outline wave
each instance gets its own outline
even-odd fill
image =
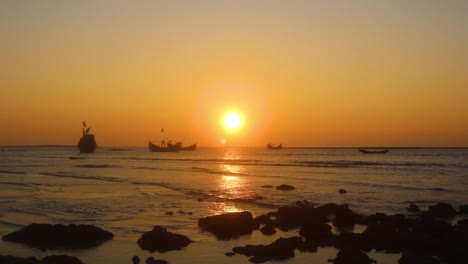
[[[0,173],[9,174],[26,174],[26,172],[18,171],[8,171],[0,170]]]
[[[6,182],[5,182],[0,182],[0,185],[12,185],[26,187],[33,189],[39,189],[38,187],[23,183]]]
[[[94,176],[85,176],[73,175],[62,173],[50,173],[44,172],[46,173],[39,173],[39,174],[47,176],[59,177],[64,178],[70,178],[86,180],[95,180],[113,182],[125,182],[126,180],[116,178],[112,177]]]
[[[134,181],[130,181],[131,184],[138,185],[148,185],[157,186],[169,189],[175,191],[180,192],[184,190],[183,188],[179,188],[173,187],[166,183],[154,182],[148,182]]]
[[[82,168],[115,168],[118,166],[103,164],[84,164],[82,165],[76,165],[73,167]]]
[[[248,163],[246,164],[259,162],[262,160],[258,159],[234,159],[212,158],[205,159],[183,158],[157,158],[129,157],[117,157],[112,159],[127,160],[131,160],[152,161],[172,161],[193,162],[198,162],[219,163],[227,163],[231,164],[244,163]]]
[[[417,167],[421,166],[428,167],[426,166],[435,167],[448,167],[448,164],[440,163],[434,163],[412,162],[389,162],[367,161],[340,160],[334,161],[299,161],[294,163],[310,167],[325,167],[339,168],[362,167],[401,167],[399,166],[408,167]]]

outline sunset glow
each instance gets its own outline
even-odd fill
[[[269,142],[284,142],[289,146],[349,147],[354,146],[468,146],[468,113],[467,44],[468,6],[465,1],[419,1],[408,3],[404,1],[347,1],[338,3],[325,1],[182,1],[144,1],[131,5],[123,1],[71,1],[59,5],[52,1],[0,1],[0,27],[2,35],[0,54],[0,96],[2,100],[0,122],[5,129],[0,129],[0,145],[75,145],[81,134],[80,122],[85,120],[91,123],[99,146],[140,146],[144,140],[153,140],[163,126],[167,136],[176,140],[196,141],[201,146],[220,146],[220,137],[233,146],[263,146]],[[229,118],[229,124],[220,124],[228,109],[242,109],[242,118]]]

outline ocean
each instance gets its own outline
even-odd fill
[[[217,240],[212,234],[199,229],[197,224],[198,218],[228,212],[249,211],[256,216],[275,210],[280,206],[306,200],[315,205],[329,203],[348,204],[352,210],[363,214],[384,213],[405,213],[410,201],[424,209],[438,202],[450,203],[455,207],[468,203],[468,149],[392,149],[386,154],[365,155],[355,149],[321,148],[286,148],[282,150],[268,150],[264,148],[199,148],[195,151],[171,153],[152,153],[145,147],[99,147],[94,154],[79,154],[76,147],[45,146],[41,147],[0,147],[0,237],[32,223],[92,224],[114,233],[114,239],[92,249],[43,251],[20,244],[0,240],[0,254],[25,257],[34,256],[39,258],[54,254],[64,254],[76,256],[86,263],[131,263],[132,256],[137,255],[144,261],[149,255],[175,263],[249,263],[248,257],[237,255],[230,257],[223,255],[234,247],[249,244],[269,244],[278,238],[296,236],[297,232],[279,232],[272,236],[264,236],[258,231],[232,240]],[[195,242],[181,250],[151,254],[140,249],[136,242],[143,232],[151,230],[157,224],[172,232],[185,235]],[[335,248],[321,248],[315,253],[297,253],[288,263],[325,263],[336,256]],[[397,263],[399,255],[373,251],[368,255],[382,263]],[[282,192],[274,187],[281,184],[293,185],[296,189]],[[340,194],[338,189],[345,189],[348,193]],[[356,226],[357,233],[365,227]]]

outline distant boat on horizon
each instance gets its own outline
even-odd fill
[[[148,147],[151,152],[177,152],[180,150],[180,146],[177,144],[169,146],[168,144],[167,147],[165,143],[163,140],[161,146],[154,144],[150,141],[148,141]]]
[[[359,149],[360,152],[364,154],[384,154],[389,152],[389,150],[388,149],[384,150],[371,150]]]
[[[83,122],[83,127],[82,131],[83,135],[80,139],[78,143],[78,146],[80,153],[93,153],[95,150],[97,145],[95,139],[94,134],[90,134],[89,132],[91,128],[91,127],[86,128],[86,122]]]
[[[275,145],[271,143],[269,143],[266,145],[268,149],[273,150],[281,150],[283,146],[282,147],[282,143],[278,145]]]
[[[196,149],[196,145],[197,145],[196,143],[189,146],[184,147],[183,145],[182,147],[182,142],[178,142],[175,144],[173,144],[169,142],[168,144],[167,142],[168,147],[172,147],[177,148],[181,151],[195,151]]]

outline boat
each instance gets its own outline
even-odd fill
[[[195,151],[197,146],[196,146],[197,144],[196,143],[189,146],[183,147],[180,149],[183,151]]]
[[[86,122],[83,122],[83,127],[82,131],[83,135],[80,139],[78,143],[78,146],[80,153],[93,153],[95,150],[97,145],[95,139],[94,134],[90,134],[89,132],[91,128],[91,127],[86,128]]]
[[[182,147],[182,142],[178,142],[175,144],[173,144],[169,142],[169,143],[166,144],[170,147],[178,148],[181,151],[195,151],[196,149],[196,143],[189,146],[184,147],[183,145]]]
[[[278,145],[275,145],[271,143],[270,143],[266,145],[268,149],[273,150],[281,150],[282,148],[282,143]]]
[[[165,146],[166,145],[163,141],[162,144],[162,146],[157,146],[159,145],[154,144],[150,141],[148,141],[148,147],[150,151],[155,152],[178,152],[180,149],[177,147],[176,146],[177,144],[170,146],[169,145]]]
[[[359,149],[360,152],[364,154],[384,154],[389,152],[389,150],[388,149],[384,150],[371,150]]]

